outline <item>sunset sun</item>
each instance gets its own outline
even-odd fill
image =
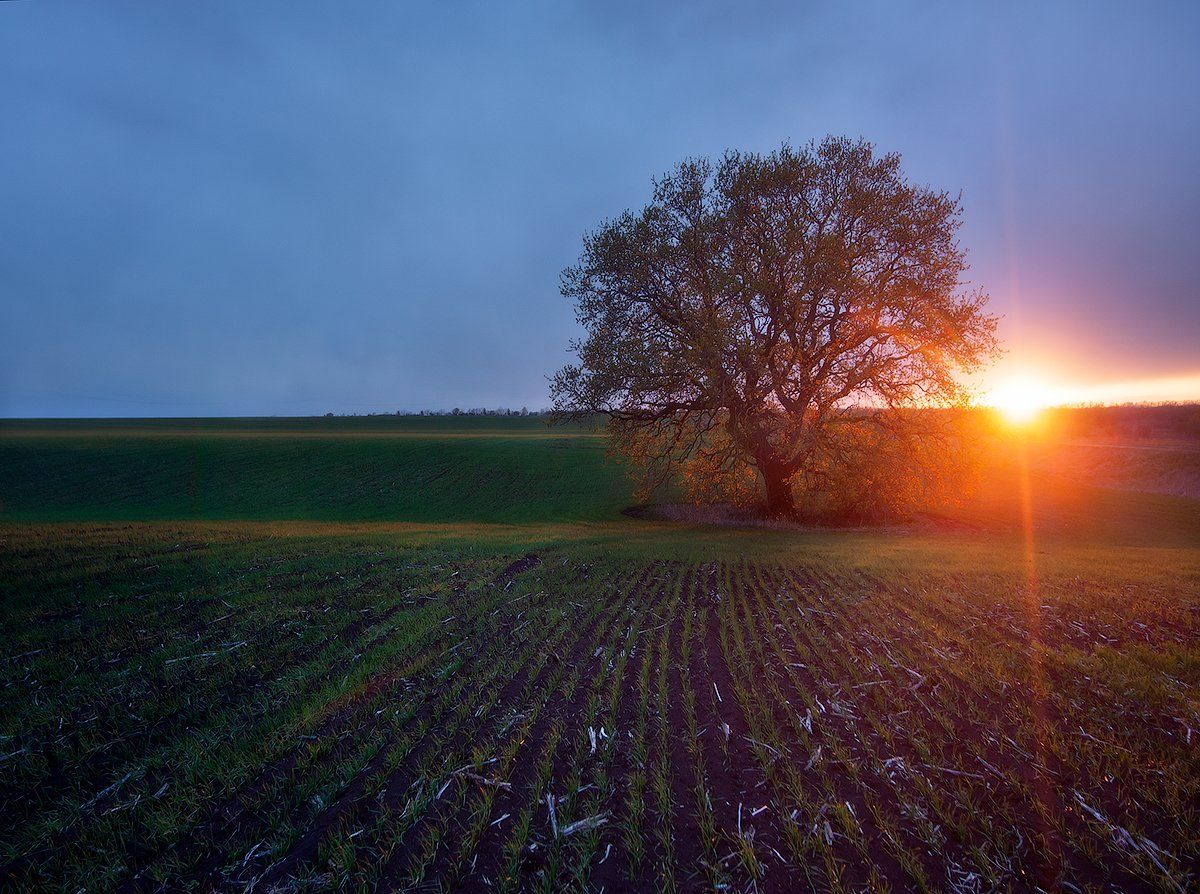
[[[990,402],[1011,424],[1022,425],[1031,423],[1050,402],[1047,386],[1043,383],[1028,377],[1010,380],[996,387],[990,395]]]

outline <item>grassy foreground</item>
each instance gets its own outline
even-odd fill
[[[0,814],[0,879],[14,887],[44,890],[960,890],[1190,890],[1200,874],[1200,503],[1190,499],[1086,487],[1035,471],[1028,484],[1001,473],[951,529],[841,532],[707,529],[623,518],[629,487],[589,432],[544,431],[528,421],[315,420],[117,425],[9,424],[0,435]]]

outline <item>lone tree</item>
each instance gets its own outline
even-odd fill
[[[928,408],[958,406],[965,396],[957,374],[977,368],[996,353],[995,318],[985,312],[987,294],[962,289],[966,253],[956,241],[962,207],[956,197],[905,181],[897,154],[877,155],[866,141],[831,137],[798,150],[786,144],[769,155],[729,152],[718,162],[687,160],[654,184],[653,200],[638,214],[627,212],[586,237],[581,262],[563,273],[561,292],[573,301],[587,337],[571,344],[580,361],[557,372],[551,385],[558,417],[607,414],[615,448],[644,469],[646,490],[677,473],[694,496],[719,495],[762,505],[774,517],[831,506],[844,515],[866,515],[902,505],[901,491],[912,494],[936,479],[952,451],[946,442],[931,450],[932,420],[947,417]]]

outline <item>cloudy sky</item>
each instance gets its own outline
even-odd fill
[[[1078,388],[1200,380],[1200,3],[589,3],[203,2],[0,2],[0,415],[304,414],[468,405],[539,406],[576,330],[571,308],[557,292],[558,272],[576,258],[584,231],[649,197],[650,180],[684,157],[805,142],[828,133],[861,136],[902,155],[911,179],[962,194],[973,281],[990,291],[1010,351],[998,376],[1028,370]]]

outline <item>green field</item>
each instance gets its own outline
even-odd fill
[[[626,517],[631,485],[596,432],[521,419],[367,417],[340,419],[3,422],[0,436],[0,883],[23,890],[898,891],[1190,891],[1200,878],[1200,500],[1071,480],[1040,446],[1029,448],[1030,475],[1016,461],[997,464],[972,502],[933,524],[855,531],[704,527]]]
[[[0,499],[5,517],[12,520],[141,520],[178,519],[482,521],[504,522],[559,521],[610,517],[629,502],[625,474],[604,460],[605,442],[591,428],[551,427],[539,418],[463,418],[386,417],[229,420],[155,420],[0,424]]]

